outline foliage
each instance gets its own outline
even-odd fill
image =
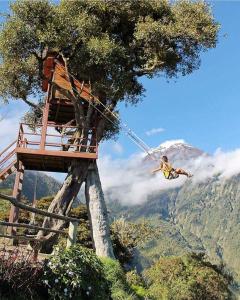
[[[68,249],[60,249],[56,247],[53,255],[45,266],[44,281],[48,289],[50,296],[54,299],[89,299],[95,300],[96,299],[108,299],[109,297],[108,283],[104,276],[104,270],[101,262],[92,250],[84,248],[79,245],[76,245]]]
[[[81,204],[76,207],[71,209],[69,216],[79,219],[80,219],[79,225],[77,229],[77,234],[76,243],[80,244],[85,247],[92,249],[93,247],[91,235],[90,222],[89,224],[87,209],[86,205],[82,204]],[[60,236],[58,240],[58,244],[64,246],[66,246],[66,238],[61,236]]]
[[[6,201],[7,200],[0,199],[0,220],[3,220],[7,221],[9,216],[10,208],[10,202]],[[1,189],[1,193],[4,194],[9,195],[11,194],[11,190],[9,189]]]
[[[202,255],[191,254],[180,257],[168,257],[162,258],[158,261],[149,269],[144,272],[144,274],[149,286],[148,292],[148,296],[152,299],[158,300],[163,299],[181,300],[186,299],[193,300],[197,299],[208,300],[231,299],[231,293],[227,286],[230,282],[230,279],[221,274],[221,271],[214,266],[204,261]]]
[[[137,270],[133,270],[126,273],[126,278],[127,282],[131,288],[140,299],[146,299],[147,295],[147,291],[143,280],[141,276],[135,271]]]
[[[11,204],[11,203],[5,200],[1,199],[0,200],[0,220],[7,221],[8,221],[9,217],[10,210]],[[29,213],[23,210],[20,210],[19,218],[19,222],[26,223],[28,223],[29,219]],[[1,189],[1,193],[8,195],[11,195],[12,191],[9,189]],[[23,196],[22,198],[22,202],[28,204],[26,199]]]
[[[71,217],[74,217],[80,219],[80,221],[77,232],[77,243],[83,245],[88,248],[92,248],[93,246],[92,242],[90,224],[88,218],[87,208],[86,205],[82,204],[81,204],[76,207],[71,209],[70,214]]]
[[[44,289],[46,293],[46,290],[41,282],[43,274],[42,264],[38,263],[34,263],[31,261],[32,257],[31,253],[27,254],[17,249],[13,251],[8,253],[2,249],[0,255],[0,299],[15,299],[19,300],[34,299],[38,300],[42,299],[46,299],[44,293]],[[42,295],[42,298],[39,296]]]
[[[137,1],[125,0],[116,1],[112,0],[108,1],[63,0],[58,3],[52,3],[46,0],[31,1],[27,0],[19,0],[12,3],[10,13],[3,24],[0,34],[0,55],[1,59],[0,74],[0,97],[6,100],[11,99],[21,99],[26,102],[35,94],[41,94],[42,66],[47,50],[55,49],[67,58],[69,70],[80,80],[90,81],[94,92],[113,110],[118,102],[123,100],[136,105],[144,91],[143,85],[138,78],[144,75],[150,78],[160,74],[164,74],[169,77],[188,74],[199,67],[200,61],[199,52],[215,47],[217,39],[218,25],[213,18],[210,8],[205,2],[184,0],[179,1],[153,0],[141,0]],[[96,119],[96,110],[91,117]]]
[[[113,300],[131,300],[138,299],[130,289],[126,280],[126,277],[124,272],[120,264],[117,260],[115,260],[108,258],[101,258],[102,263],[103,261],[105,277],[110,282],[111,298]]]
[[[136,223],[128,222],[124,218],[120,218],[112,223],[111,228],[112,238],[115,256],[119,259],[122,264],[130,262],[133,257],[133,251],[137,246],[140,247],[146,242],[150,239],[157,236],[158,233],[156,231],[146,220],[141,220]]]

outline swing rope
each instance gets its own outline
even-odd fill
[[[80,98],[85,100],[86,101],[95,109],[107,120],[112,124],[115,126],[117,125],[116,122],[115,122],[111,119],[103,112],[97,107],[98,104],[102,106],[106,112],[108,112],[120,125],[120,127],[124,132],[138,147],[149,155],[153,160],[157,160],[153,153],[151,152],[151,148],[139,137],[138,137],[136,133],[128,127],[128,125],[121,120],[120,117],[113,112],[103,103],[95,96],[90,92],[87,93],[93,98],[97,98],[96,104],[81,97],[81,92],[79,92],[77,88],[72,87],[73,91],[77,93]],[[68,72],[68,75],[72,77],[74,80],[78,81],[75,76]],[[56,62],[65,72],[65,68],[57,61]],[[83,87],[83,83],[81,89],[82,92]],[[62,75],[59,72],[58,75]]]

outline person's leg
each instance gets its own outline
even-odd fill
[[[180,175],[184,175],[188,177],[190,177],[191,174],[190,174],[183,170],[183,169],[178,168],[174,170],[176,171],[175,172]]]

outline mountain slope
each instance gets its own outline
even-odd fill
[[[37,199],[39,199],[43,197],[56,194],[56,193],[59,189],[61,185],[58,181],[42,172],[27,171],[24,173],[23,188],[23,195],[30,201],[32,201],[34,192],[34,188],[36,180],[36,175],[37,177],[37,186],[36,195]],[[10,175],[6,180],[1,183],[0,184],[0,188],[11,189],[14,187],[15,174]]]
[[[240,175],[236,175],[226,179],[221,178],[220,174],[216,174],[215,176],[198,182],[187,180],[182,186],[170,189],[161,190],[149,196],[148,201],[138,205],[121,207],[120,202],[116,203],[110,203],[109,206],[115,216],[124,215],[127,219],[136,221],[140,218],[146,218],[153,224],[158,227],[161,232],[160,239],[152,241],[146,245],[144,249],[138,250],[137,257],[137,263],[145,267],[158,257],[162,255],[177,255],[187,251],[205,251],[213,263],[226,264],[226,269],[231,271],[238,282],[240,282],[240,259],[239,255],[240,247]],[[181,142],[163,145],[153,151],[159,156],[167,155],[173,164],[188,165],[194,164],[194,160],[204,155],[207,156],[204,152]],[[146,163],[150,163],[148,158],[144,158]]]

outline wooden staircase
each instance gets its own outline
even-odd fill
[[[0,153],[0,182],[4,181],[6,178],[14,172],[16,171],[17,167],[17,161],[15,149],[16,147],[16,141],[14,141]]]

